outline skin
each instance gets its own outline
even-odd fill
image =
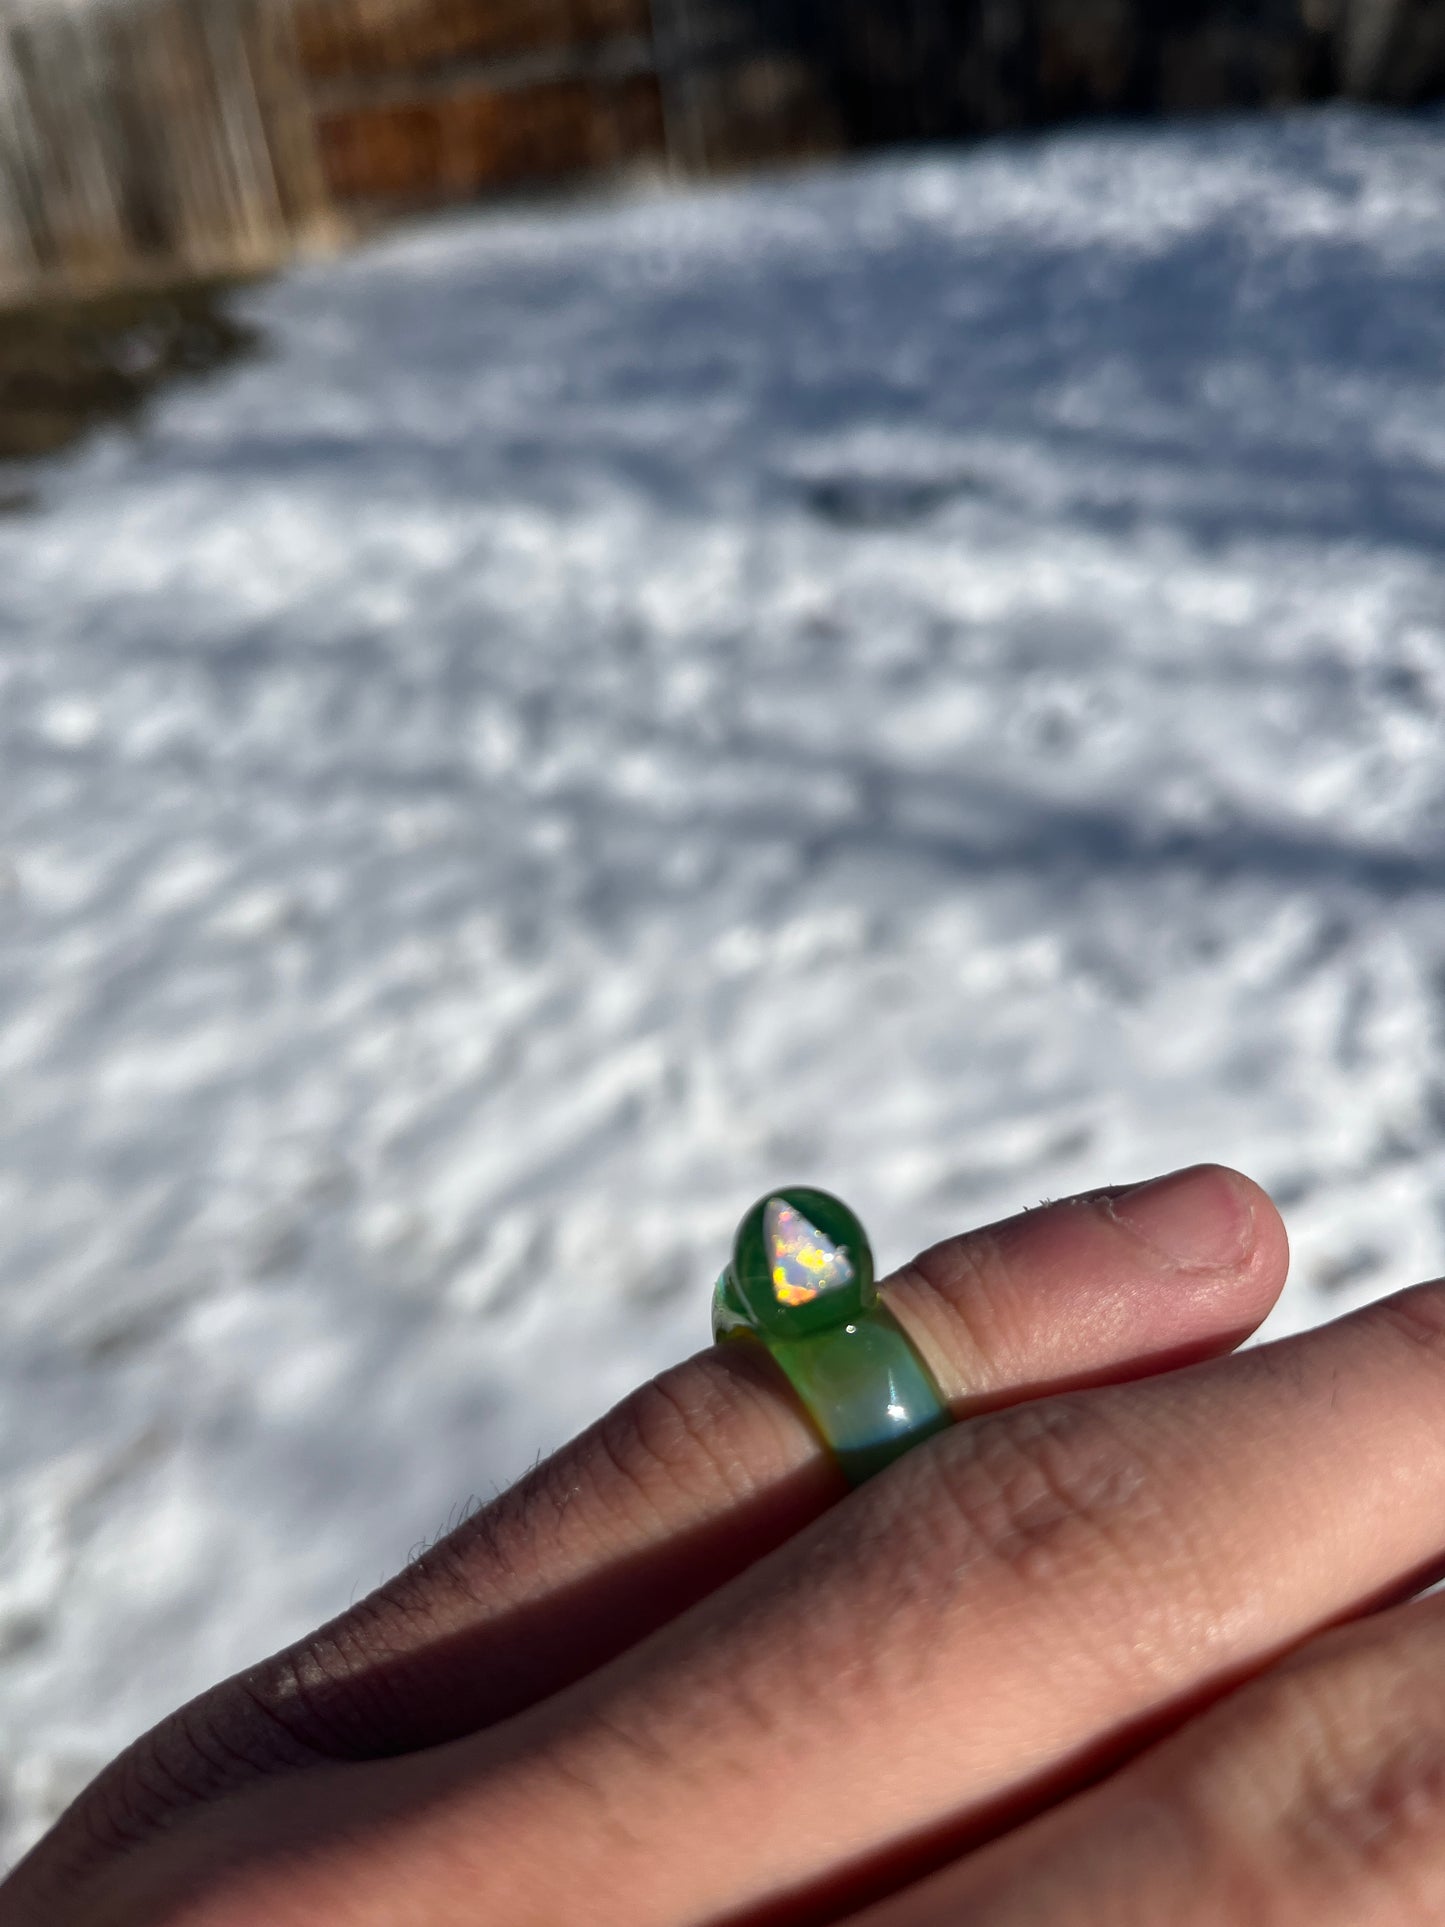
[[[1211,1922],[1410,1927],[1445,1915],[1445,1602],[1415,1596],[1445,1560],[1445,1285],[1421,1286],[1313,1333],[1235,1354],[1281,1288],[1287,1241],[1269,1199],[1239,1174],[1207,1167],[1051,1206],[935,1246],[884,1286],[963,1422],[849,1495],[766,1355],[744,1343],[710,1350],[662,1375],[342,1619],[180,1710],[108,1768],[0,1889],[1,1927],[476,1927],[692,1927],[851,1920],[859,1927],[1134,1927]]]

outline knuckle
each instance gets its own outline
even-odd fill
[[[896,1308],[900,1305],[921,1328],[921,1335],[942,1358],[960,1360],[964,1381],[971,1383],[979,1370],[1005,1363],[1020,1351],[1009,1310],[1021,1301],[1012,1264],[999,1239],[985,1229],[954,1236],[920,1254],[887,1282],[888,1299]]]
[[[742,1377],[706,1358],[672,1367],[630,1395],[598,1422],[591,1435],[590,1469],[604,1503],[631,1517],[639,1512],[668,1524],[681,1503],[690,1511],[719,1490],[729,1499],[747,1498],[756,1489],[759,1477],[750,1448],[759,1442],[758,1416],[766,1404]]]
[[[386,1670],[372,1663],[362,1631],[361,1608],[344,1621],[323,1629],[231,1682],[210,1723],[224,1743],[226,1725],[233,1721],[240,1734],[259,1735],[263,1759],[256,1764],[258,1770],[311,1765],[319,1761],[365,1759],[384,1749],[388,1721],[380,1699]]]
[[[1360,1907],[1388,1904],[1392,1922],[1438,1921],[1445,1898],[1445,1860],[1439,1845],[1445,1820],[1445,1691],[1433,1684],[1438,1665],[1422,1670],[1417,1657],[1373,1636],[1366,1642],[1326,1643],[1324,1654],[1282,1667],[1235,1693],[1212,1722],[1205,1765],[1185,1795],[1228,1854],[1238,1859],[1240,1838],[1256,1841],[1248,1858],[1263,1885],[1277,1897],[1315,1891],[1357,1896]]]
[[[789,1664],[808,1679],[810,1704],[875,1703],[880,1694],[918,1695],[981,1617],[1029,1623],[1056,1641],[1064,1624],[1069,1656],[1133,1692],[1141,1679],[1177,1674],[1177,1618],[1194,1582],[1195,1561],[1170,1506],[1163,1502],[1145,1440],[1101,1415],[1094,1400],[1065,1396],[975,1419],[933,1440],[856,1498],[847,1538],[820,1537],[813,1546],[808,1639]],[[876,1619],[891,1626],[889,1641],[859,1644],[855,1628]]]
[[[783,1460],[788,1407],[779,1397],[774,1367],[764,1356],[759,1370],[739,1344],[724,1356],[716,1350],[671,1367],[624,1398],[575,1441],[432,1545],[374,1598],[424,1621],[435,1615],[439,1602],[459,1601],[468,1609],[491,1611],[499,1589],[529,1589],[534,1575],[555,1553],[558,1536],[580,1517],[588,1532],[605,1542],[621,1526],[653,1532],[696,1517],[719,1502],[750,1499]]]
[[[1307,1698],[1299,1718],[1304,1740],[1296,1740],[1303,1766],[1282,1820],[1286,1837],[1304,1856],[1325,1856],[1386,1877],[1410,1870],[1422,1845],[1436,1850],[1445,1816],[1445,1703],[1407,1668],[1391,1664],[1376,1652],[1364,1664],[1347,1661],[1301,1673],[1294,1684]]]
[[[1438,1731],[1416,1730],[1397,1734],[1387,1749],[1361,1769],[1342,1772],[1329,1765],[1308,1792],[1293,1822],[1302,1848],[1309,1853],[1322,1851],[1389,1878],[1411,1872],[1420,1849],[1438,1853],[1441,1824],[1445,1819],[1445,1737]]]
[[[1131,1559],[1147,1515],[1152,1523],[1159,1511],[1149,1497],[1153,1469],[1137,1444],[1084,1402],[1063,1398],[1018,1408],[954,1435],[962,1449],[935,1453],[933,1460],[947,1506],[957,1520],[972,1560],[985,1559],[1031,1585],[1070,1586],[1103,1565]]]

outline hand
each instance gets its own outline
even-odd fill
[[[884,1286],[964,1422],[847,1496],[766,1356],[741,1344],[705,1352],[642,1390],[368,1600],[305,1642],[183,1708],[108,1769],[0,1890],[2,1927],[646,1927],[850,1919],[865,1905],[867,1927],[1234,1923],[1404,1923],[1445,1918],[1445,1600],[1374,1610],[1417,1589],[1445,1553],[1445,1286],[1422,1287],[1305,1336],[1224,1357],[1271,1305],[1286,1268],[1285,1236],[1269,1201],[1242,1177],[1208,1168],[1051,1207],[935,1247]]]

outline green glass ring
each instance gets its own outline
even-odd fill
[[[929,1369],[877,1293],[871,1248],[860,1221],[838,1197],[811,1187],[789,1186],[766,1193],[744,1216],[736,1233],[730,1262],[717,1281],[713,1303],[713,1337],[761,1342],[782,1370],[851,1484],[861,1483],[924,1438],[950,1424],[948,1409]]]

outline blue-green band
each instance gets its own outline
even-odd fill
[[[726,1272],[718,1279],[712,1308],[715,1338],[747,1338],[764,1346],[784,1373],[850,1483],[857,1486],[926,1437],[950,1425],[950,1415],[932,1374],[891,1312],[878,1300],[854,1313],[846,1323],[794,1338],[758,1331]]]

